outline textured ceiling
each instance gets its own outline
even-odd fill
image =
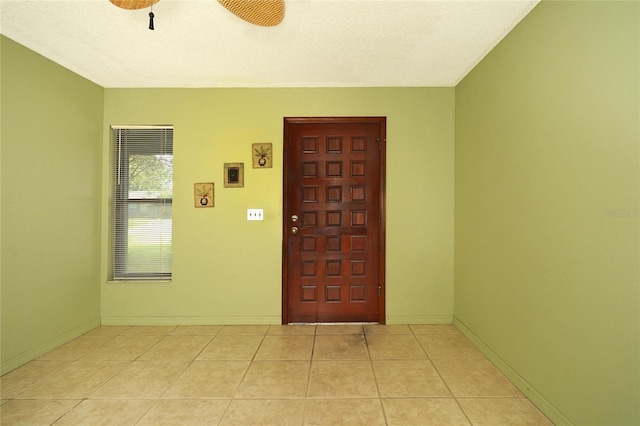
[[[0,33],[104,87],[323,87],[454,86],[537,4],[538,0],[449,0],[441,1],[419,0],[285,0],[285,19],[276,27],[260,27],[245,22],[228,11],[215,0],[162,0],[153,7],[155,31],[149,30],[149,9],[124,10],[105,0],[0,0]]]

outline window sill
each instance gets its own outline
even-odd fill
[[[168,284],[172,283],[172,280],[156,280],[136,279],[130,279],[126,280],[110,280],[106,281],[106,284],[165,284],[169,283]]]

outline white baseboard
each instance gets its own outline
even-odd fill
[[[571,421],[568,419],[559,411],[542,395],[529,383],[512,368],[496,353],[488,346],[461,321],[457,318],[453,316],[453,325],[457,328],[478,348],[497,369],[501,372],[542,412],[556,425],[572,425]]]
[[[2,363],[0,367],[0,374],[3,375],[19,367],[44,354],[78,337],[99,326],[100,326],[100,319],[96,319],[86,323],[43,344],[37,346]]]
[[[386,323],[390,325],[405,324],[452,324],[453,316],[449,315],[429,315],[425,316],[417,315],[413,316],[409,315],[398,315],[400,316],[386,315]]]
[[[160,326],[167,325],[277,325],[281,323],[281,316],[247,317],[203,317],[199,316],[195,317],[173,316],[151,317],[111,317],[102,317],[101,325],[138,325],[151,326],[156,325]]]

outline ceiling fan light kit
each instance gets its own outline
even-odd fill
[[[258,26],[275,26],[282,22],[284,18],[284,0],[217,0],[222,6],[232,13],[245,21]],[[154,30],[154,16],[152,6],[160,0],[108,0],[113,4],[121,8],[129,10],[136,10],[151,7],[149,15],[150,19],[149,26],[149,30]]]

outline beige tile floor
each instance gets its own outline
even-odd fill
[[[552,424],[452,325],[371,325],[226,326],[126,327],[102,326],[1,377],[1,425],[244,425],[515,425]]]

